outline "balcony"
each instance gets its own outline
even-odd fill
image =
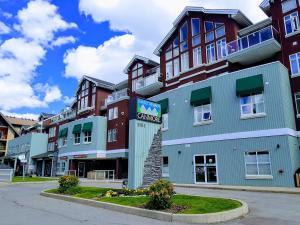
[[[243,37],[241,37],[234,41],[227,44],[227,49],[228,53],[227,60],[232,63],[239,63],[243,65],[247,65],[261,61],[269,58],[273,56],[278,52],[281,51],[281,46],[279,42],[279,36],[278,31],[271,26],[269,26],[258,31]]]
[[[146,77],[137,79],[134,83],[133,81],[133,88],[136,93],[141,95],[146,96],[153,95],[159,93],[160,89],[163,87],[163,83],[159,80],[160,76],[160,70],[158,69],[156,69],[154,74],[152,74]]]
[[[129,99],[128,93],[128,89],[126,89],[128,88],[117,91],[114,92],[110,95],[109,95],[104,104],[104,106],[106,106],[115,102],[126,99]]]
[[[70,120],[75,118],[76,114],[74,110],[68,110],[64,111],[54,117],[51,118],[51,123],[55,123],[60,122],[66,120]]]

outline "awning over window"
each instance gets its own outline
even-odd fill
[[[191,97],[190,101],[191,105],[196,106],[207,104],[209,104],[211,101],[212,92],[211,91],[211,87],[208,87],[204,88],[192,91],[191,96]]]
[[[264,89],[263,76],[262,74],[258,75],[257,75],[240,79],[236,80],[236,95],[239,96],[245,96],[249,95],[262,93]]]
[[[78,124],[74,126],[73,129],[72,133],[74,134],[82,132],[81,131],[82,125],[80,124]]]
[[[59,136],[58,134],[59,138],[60,138],[69,136],[68,135],[68,128],[64,128],[59,131]]]
[[[89,123],[84,123],[82,130],[82,132],[91,132],[92,131],[93,123],[91,122],[87,122]]]
[[[169,111],[169,103],[168,98],[166,99],[164,99],[158,102],[161,106],[161,114],[167,114]]]

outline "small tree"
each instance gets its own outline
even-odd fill
[[[149,191],[149,196],[150,198],[146,206],[147,208],[152,209],[158,209],[156,210],[162,209],[166,209],[171,207],[172,203],[172,199],[174,192],[174,188],[172,184],[169,181],[165,180],[158,180],[150,186]]]
[[[77,187],[79,183],[79,179],[78,178],[74,176],[69,176],[69,175],[67,176],[63,176],[59,178],[59,192],[61,193],[65,193],[68,189],[72,188]]]

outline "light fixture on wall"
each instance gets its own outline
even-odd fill
[[[180,149],[178,152],[179,156],[181,153]]]
[[[280,144],[277,144],[276,147],[278,150],[280,148]]]

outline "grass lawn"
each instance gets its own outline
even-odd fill
[[[228,199],[216,198],[196,196],[182,195],[175,195],[173,198],[173,202],[175,205],[184,206],[187,208],[181,211],[180,210],[180,214],[200,214],[220,212],[234,209],[240,207],[241,203],[237,201]],[[118,197],[108,198],[104,197],[99,199],[99,195],[111,189],[104,188],[86,187],[82,187],[81,193],[72,196],[89,199],[93,199],[99,201],[135,207],[139,207],[146,204],[148,200],[148,196],[130,197]],[[45,192],[53,193],[57,193],[57,189],[53,189]]]
[[[23,177],[21,176],[16,176],[14,177],[13,178],[12,182],[41,182],[50,181],[57,180],[57,178],[53,178],[37,177],[25,177],[23,181]]]

